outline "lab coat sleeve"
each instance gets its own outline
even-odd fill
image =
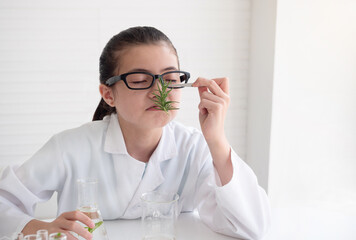
[[[207,225],[214,231],[230,236],[243,239],[262,239],[269,228],[270,222],[270,208],[268,198],[264,190],[258,184],[257,179],[253,172],[246,163],[241,160],[235,152],[231,149],[231,158],[233,166],[233,176],[229,183],[223,186],[220,185],[219,178],[215,170],[211,161],[206,161],[199,175],[197,186],[197,193],[196,198],[198,211],[201,219]]]
[[[54,137],[49,141],[30,159],[20,166],[10,166],[5,169],[0,179],[0,238],[5,236],[12,238],[22,231],[22,230],[28,222],[34,218],[34,211],[37,203],[49,200],[55,190],[59,188],[60,179],[63,178],[64,172],[60,159],[61,155],[55,138]]]

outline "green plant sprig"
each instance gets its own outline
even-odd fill
[[[164,81],[160,76],[159,81],[157,81],[158,90],[152,94],[156,97],[154,100],[153,100],[158,109],[163,111],[167,113],[168,115],[168,111],[173,110],[177,110],[180,108],[176,108],[171,105],[174,103],[179,103],[176,101],[168,101],[167,98],[170,93],[173,89],[169,89],[170,82],[166,81],[168,82]]]
[[[85,228],[91,233],[95,232],[93,231],[95,230],[102,225],[103,221],[102,221],[95,223],[95,227],[94,228],[86,227]]]
[[[62,237],[62,233],[60,232],[56,233],[53,237],[53,239],[60,239]]]

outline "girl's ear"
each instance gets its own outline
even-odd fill
[[[101,95],[104,100],[109,106],[114,107],[115,107],[114,100],[114,96],[112,90],[113,89],[103,84],[100,84],[99,89]]]

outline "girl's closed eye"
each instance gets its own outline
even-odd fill
[[[135,81],[129,82],[133,84],[138,84],[145,83],[148,81],[146,80],[141,80],[139,81]]]
[[[175,79],[164,79],[165,81],[173,84],[173,83],[177,83],[178,81]]]

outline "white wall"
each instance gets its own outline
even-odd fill
[[[60,131],[78,126],[90,120],[100,98],[98,91],[98,60],[102,49],[111,36],[126,28],[137,25],[151,25],[160,29],[170,37],[178,50],[182,69],[192,73],[192,81],[199,76],[210,77],[229,76],[231,81],[230,88],[231,104],[226,122],[226,132],[234,149],[244,158],[246,145],[246,83],[248,75],[250,18],[250,0],[227,0],[223,2],[216,0],[203,0],[195,1],[185,0],[174,2],[161,0],[147,1],[109,1],[92,0],[84,1],[2,0],[0,6],[0,167],[12,163],[20,163],[26,160],[48,140],[50,136]],[[198,93],[192,89],[185,89],[183,96],[178,120],[188,125],[199,127],[198,118]]]
[[[247,95],[248,99],[247,103],[247,132],[246,161],[252,167],[258,178],[260,184],[266,191],[268,184],[269,156],[270,146],[270,135],[272,100],[273,77],[274,55],[276,15],[276,0],[268,0],[263,1],[252,1],[251,14],[250,55],[249,75],[248,82]]]
[[[274,236],[270,239],[356,239],[355,225],[356,221],[356,30],[356,2],[348,0],[335,1],[331,0],[278,0],[277,12],[272,117],[269,180],[269,193],[277,222],[274,228]]]

